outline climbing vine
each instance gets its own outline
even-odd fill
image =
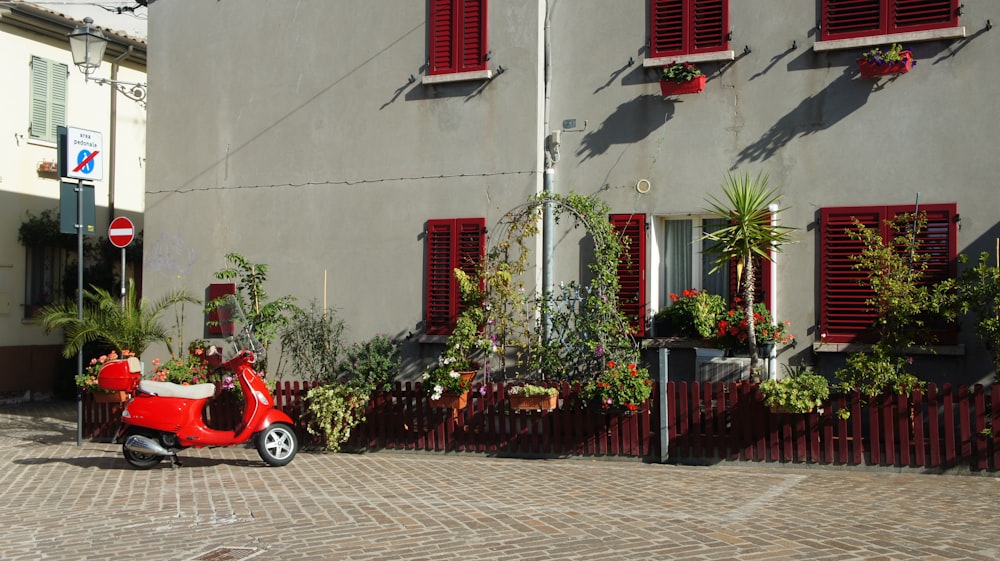
[[[622,243],[608,219],[609,207],[600,199],[574,194],[562,195],[545,193],[533,196],[525,203],[505,214],[495,230],[496,234],[479,272],[485,289],[486,332],[494,344],[502,372],[507,371],[507,349],[512,349],[516,376],[531,380],[549,378],[565,380],[583,380],[600,371],[607,362],[635,363],[638,358],[638,348],[630,332],[627,320],[618,307],[618,262],[623,250]],[[592,277],[589,284],[561,283],[557,289],[538,295],[527,290],[524,281],[545,205],[550,207],[555,223],[572,220],[574,228],[583,227],[594,242],[594,260],[587,265]]]

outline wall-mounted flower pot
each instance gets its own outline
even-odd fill
[[[689,94],[695,94],[704,90],[707,77],[704,75],[700,75],[688,81],[679,83],[671,80],[667,81],[663,80],[659,81],[663,97],[678,95]]]
[[[862,78],[875,78],[883,76],[890,76],[908,72],[914,63],[911,51],[901,51],[901,61],[880,63],[860,58],[856,59],[860,72]]]

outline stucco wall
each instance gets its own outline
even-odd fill
[[[178,286],[201,295],[230,250],[270,267],[269,294],[295,296],[302,305],[324,301],[348,322],[350,340],[364,340],[376,333],[419,334],[423,317],[425,221],[436,218],[486,217],[488,228],[506,211],[537,191],[541,184],[540,16],[535,1],[492,2],[490,42],[493,63],[507,70],[492,80],[427,86],[419,84],[426,60],[426,4],[401,0],[375,3],[341,2],[300,2],[276,16],[273,3],[159,3],[150,6],[150,76],[150,152],[147,195],[145,286],[150,296]],[[188,332],[201,332],[195,317]]]
[[[201,292],[230,250],[271,266],[271,294],[295,294],[302,302],[323,297],[348,320],[354,340],[379,332],[418,333],[423,311],[423,225],[428,218],[486,216],[488,225],[542,186],[542,140],[545,136],[542,45],[545,2],[531,0],[492,1],[489,14],[491,67],[506,70],[491,81],[431,87],[419,84],[426,57],[426,3],[384,0],[380,2],[300,2],[277,9],[271,2],[160,2],[150,6],[150,98],[150,158],[147,178],[146,289],[154,295],[176,285]],[[615,212],[643,212],[651,219],[650,304],[653,312],[665,299],[656,276],[662,216],[699,214],[728,171],[765,172],[784,195],[782,223],[797,228],[796,239],[778,258],[777,315],[791,322],[799,346],[784,350],[780,358],[813,361],[811,345],[817,338],[817,216],[823,206],[905,204],[956,202],[961,216],[960,251],[972,254],[992,248],[998,229],[991,168],[996,81],[992,54],[1000,35],[985,31],[986,20],[1000,21],[1000,7],[986,0],[965,1],[966,39],[912,43],[919,66],[903,77],[876,82],[856,77],[856,50],[815,52],[817,1],[730,2],[733,62],[700,64],[710,81],[702,94],[663,99],[656,83],[657,70],[642,67],[647,38],[647,1],[551,0],[551,130],[564,129],[563,120],[576,119],[576,125],[562,132],[555,191],[600,195]],[[556,280],[579,277],[584,249],[578,234],[565,230],[556,235]],[[965,368],[965,381],[986,380],[992,375],[974,338],[964,330],[965,356],[950,361]],[[636,181],[650,180],[649,194],[636,193]]]
[[[46,362],[36,358],[61,346],[61,332],[46,334],[36,325],[24,319],[26,250],[18,241],[18,230],[28,211],[34,215],[53,209],[58,219],[60,191],[58,178],[53,174],[39,173],[38,166],[43,161],[54,162],[58,159],[55,143],[36,142],[29,138],[29,117],[31,57],[36,56],[68,64],[66,121],[68,126],[102,132],[105,154],[103,180],[94,182],[98,234],[106,237],[109,220],[109,185],[112,174],[110,153],[111,91],[109,87],[84,82],[83,75],[73,66],[67,39],[50,37],[18,27],[5,17],[0,22],[0,49],[4,54],[0,64],[3,80],[4,111],[0,112],[0,346],[7,354],[23,357],[0,371],[0,391],[29,389],[50,393],[54,374],[49,367],[59,359],[58,351]],[[117,144],[115,148],[116,206],[119,213],[127,214],[141,227],[141,214],[144,210],[145,160],[145,108],[120,96],[117,111]],[[146,77],[142,69],[125,61],[120,68],[118,80],[144,82]],[[96,72],[95,77],[110,77],[110,60]]]

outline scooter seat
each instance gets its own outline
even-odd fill
[[[212,383],[208,383],[189,385],[181,385],[169,382],[161,382],[146,380],[142,380],[139,384],[139,391],[162,397],[173,397],[191,399],[205,399],[214,395],[216,391],[216,386]]]

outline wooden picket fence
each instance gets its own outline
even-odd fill
[[[438,452],[464,452],[527,457],[616,456],[689,463],[737,461],[904,467],[938,471],[961,467],[977,471],[1000,470],[1000,392],[981,386],[930,385],[925,393],[880,396],[866,403],[858,394],[835,394],[824,409],[805,414],[779,414],[768,411],[755,384],[669,382],[666,387],[667,455],[661,454],[660,402],[654,397],[636,411],[605,411],[580,400],[579,385],[559,384],[560,406],[552,411],[512,411],[508,405],[504,383],[480,385],[471,393],[467,407],[461,410],[434,408],[419,384],[397,384],[392,391],[376,393],[368,405],[365,421],[355,429],[344,449],[351,451],[387,449]],[[305,447],[321,447],[321,439],[307,433],[304,397],[313,384],[284,381],[275,391],[276,406],[293,417]],[[85,396],[83,432],[87,438],[110,440],[118,425],[122,406],[97,403]],[[213,428],[231,428],[239,421],[241,401],[224,397],[213,401],[206,416]],[[848,419],[837,414],[841,410],[850,411]]]

